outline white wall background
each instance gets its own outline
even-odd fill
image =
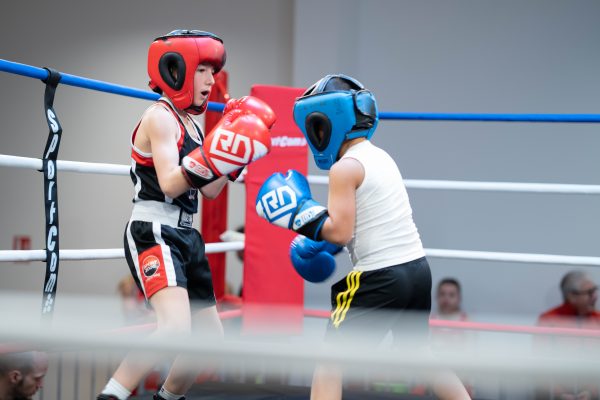
[[[181,26],[212,31],[222,36],[227,47],[232,96],[246,95],[253,83],[306,86],[330,71],[353,74],[376,93],[382,111],[597,113],[600,105],[600,57],[598,52],[600,3],[593,1],[528,0],[484,1],[301,0],[205,1],[127,1],[79,2],[60,0],[48,3],[9,2],[3,6],[0,51],[1,58],[140,88],[146,88],[145,56],[151,39]],[[600,144],[597,125],[383,121],[373,140],[394,156],[405,178],[600,184],[597,152]],[[592,196],[540,195],[410,190],[414,215],[426,247],[478,250],[598,256],[598,199]],[[464,285],[464,308],[473,315],[488,316],[510,314],[532,321],[539,312],[559,302],[558,280],[570,267],[430,259],[435,282],[444,276],[456,276]],[[128,164],[129,160],[128,136],[148,102],[64,86],[58,89],[55,106],[64,129],[60,159]],[[122,232],[130,209],[131,185],[128,179],[63,173],[59,177],[61,248],[109,248],[122,246]],[[0,153],[39,157],[48,132],[42,113],[43,84],[32,79],[1,73],[2,95]],[[4,168],[0,170],[0,249],[10,249],[14,234],[32,235],[34,248],[43,248],[44,233],[41,173]],[[116,280],[128,272],[123,260],[86,262],[62,262],[58,290],[71,293],[113,294]],[[43,263],[0,264],[0,289],[39,291],[43,280]],[[307,285],[307,306],[326,308],[330,279],[327,284]],[[243,221],[240,186],[232,188],[230,225],[233,229]],[[337,278],[347,271],[348,263],[341,255]],[[233,257],[227,257],[238,276],[241,269]],[[325,202],[325,190],[315,187],[317,198]],[[599,271],[587,268],[599,282]],[[321,173],[311,162],[311,173]],[[67,9],[78,18],[65,17]]]

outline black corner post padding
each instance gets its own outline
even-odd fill
[[[44,196],[46,227],[45,235],[46,241],[46,269],[43,290],[42,315],[43,319],[51,320],[54,307],[57,287],[59,263],[59,229],[57,183],[57,159],[62,133],[62,129],[53,106],[56,89],[61,79],[59,72],[49,68],[45,68],[48,72],[48,78],[41,80],[46,84],[44,98],[44,110],[49,130],[49,134],[43,154]]]

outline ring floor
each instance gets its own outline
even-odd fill
[[[272,384],[266,385],[261,385],[211,382],[199,385],[191,390],[186,397],[187,400],[306,400],[310,398],[310,388],[303,386],[289,386]],[[350,389],[352,390],[345,389],[343,395],[343,400],[393,400],[433,400],[435,397],[384,392],[369,391]],[[132,399],[141,400],[152,400],[152,395],[148,394],[142,396],[132,397]]]

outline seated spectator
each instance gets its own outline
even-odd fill
[[[598,287],[586,272],[575,270],[567,273],[562,279],[560,284],[563,300],[562,304],[541,314],[538,319],[538,325],[543,326],[590,329],[600,329],[600,313],[594,308],[598,297]],[[597,339],[587,338],[543,335],[535,338],[535,347],[537,351],[543,351],[543,356],[552,355],[555,351],[562,356],[566,354],[578,357],[592,356],[600,344]],[[599,399],[598,384],[575,380],[570,382],[552,383],[542,388],[538,388],[536,392],[536,399],[585,400]]]
[[[432,314],[432,318],[436,319],[455,320],[463,321],[467,320],[467,314],[461,310],[462,295],[460,283],[455,278],[443,278],[438,284],[436,292],[437,313]]]
[[[598,287],[590,277],[584,271],[571,271],[563,277],[560,284],[563,300],[562,304],[541,314],[538,320],[538,324],[544,326],[553,326],[576,327],[596,329],[600,328],[600,312],[596,311],[595,306],[598,296]]]
[[[467,314],[462,309],[462,293],[461,286],[458,280],[454,278],[448,277],[439,281],[436,290],[436,312],[431,313],[431,319],[437,319],[457,321],[464,321],[468,320]],[[460,329],[438,328],[431,328],[431,344],[432,348],[435,352],[450,353],[463,353],[469,350],[469,344],[475,339],[471,332]],[[472,382],[462,381],[468,393],[472,398],[474,392]]]
[[[46,353],[34,351],[0,354],[0,400],[16,400],[31,399],[43,385],[43,381],[48,368],[48,357]]]
[[[436,291],[436,297],[437,312],[431,313],[431,319],[435,319],[459,321],[467,321],[467,314],[461,308],[462,297],[460,284],[455,278],[444,278],[438,283]],[[461,351],[466,351],[468,346],[468,340],[473,338],[469,336],[469,332],[461,329],[447,328],[441,328],[437,327],[431,329],[432,348],[437,351],[452,352]]]

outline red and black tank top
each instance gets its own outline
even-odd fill
[[[131,163],[130,176],[134,185],[135,191],[133,202],[148,200],[164,202],[178,206],[188,213],[193,214],[197,212],[198,208],[198,190],[193,188],[179,196],[173,199],[165,195],[160,188],[151,152],[147,153],[141,151],[134,146],[135,137],[141,121],[140,121],[132,133],[131,142]],[[182,158],[193,150],[201,145],[203,140],[203,134],[201,128],[192,120],[200,141],[198,141],[189,134],[182,120],[167,98],[162,98],[158,101],[167,108],[178,122],[180,133],[177,144],[179,152],[179,163],[181,163]]]

